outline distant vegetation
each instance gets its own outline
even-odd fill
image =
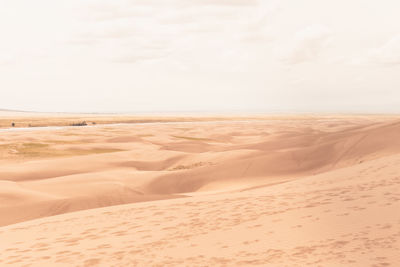
[[[85,122],[87,121],[83,121],[83,122],[76,123],[72,123],[71,126],[85,126],[89,125]]]

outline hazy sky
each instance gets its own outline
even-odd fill
[[[400,112],[400,0],[394,0],[212,0],[70,0],[66,1],[44,0],[0,0],[0,108],[46,111],[122,112],[145,111],[276,111],[287,112],[303,111],[353,112]]]

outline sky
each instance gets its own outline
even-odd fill
[[[36,111],[77,112],[177,112],[181,111],[238,112],[317,112],[400,113],[400,1],[396,0],[201,0],[71,0],[65,1],[43,0],[0,0],[0,109],[12,109]]]

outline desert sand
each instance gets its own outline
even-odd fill
[[[161,123],[143,123],[108,125],[0,130],[0,266],[399,266],[400,256],[400,117],[392,116],[297,116],[234,118],[171,118]],[[39,116],[40,126],[53,125],[68,125],[69,120],[57,118],[58,123],[48,123]]]
[[[222,121],[235,120],[255,120],[266,117],[262,114],[248,116],[244,115],[220,114],[216,115],[211,113],[207,115],[200,113],[186,113],[182,112],[178,113],[145,113],[138,115],[114,113],[116,114],[82,113],[49,113],[33,112],[0,110],[0,129],[6,129],[11,127],[16,128],[25,128],[68,126],[85,122],[88,125],[99,125],[130,123],[147,123],[170,122]],[[268,117],[271,119],[280,119],[284,117],[281,115],[276,115]],[[290,118],[291,116],[284,116]]]

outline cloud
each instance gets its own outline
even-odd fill
[[[12,55],[7,54],[1,55],[0,53],[0,65],[7,65],[13,63],[15,61],[15,57]]]
[[[165,57],[168,56],[168,52],[164,51],[160,51],[157,53],[151,50],[143,51],[143,50],[139,52],[141,53],[133,52],[129,52],[120,53],[116,55],[115,54],[110,56],[109,59],[111,62],[124,63],[135,63],[160,59]]]
[[[272,40],[269,24],[279,7],[280,0],[190,0],[132,0],[110,1],[101,0],[88,3],[86,17],[80,17],[82,27],[66,43],[74,45],[87,46],[89,53],[93,53],[97,56],[105,55],[104,58],[113,62],[133,63],[162,58],[167,56],[172,60],[183,60],[182,64],[187,65],[188,58],[192,58],[198,64],[204,63],[207,58],[215,62],[217,56],[223,62],[227,61],[222,53],[218,52],[228,47],[233,51],[239,51],[240,55],[231,55],[237,61],[245,61],[253,56],[243,56],[253,44],[268,42]],[[240,56],[243,60],[237,60]]]
[[[93,0],[88,3],[84,12],[80,10],[80,16],[87,19],[98,20],[116,20],[125,18],[140,17],[147,17],[152,16],[160,11],[172,10],[176,13],[186,14],[188,9],[192,8],[198,10],[210,8],[215,8],[234,7],[238,8],[259,6],[260,0],[179,0],[122,0],[118,1],[112,0]]]
[[[73,37],[67,43],[84,44],[94,44],[103,42],[109,40],[118,40],[134,37],[143,36],[144,33],[151,34],[151,30],[158,26],[151,21],[144,19],[134,19],[136,20],[112,21],[104,21],[92,23],[87,23],[80,31],[75,33]]]
[[[204,5],[223,6],[251,6],[258,5],[259,1],[255,0],[194,0],[190,1],[184,0],[178,0],[180,1],[175,1],[178,2],[188,5],[188,4],[193,5]]]
[[[369,59],[374,63],[382,64],[387,65],[399,65],[400,63],[400,35],[396,35],[398,36],[395,36],[379,48],[373,49],[369,51]]]
[[[171,6],[171,5],[184,7],[191,6],[198,6],[196,7],[203,6],[247,6],[258,5],[259,0],[188,0],[134,0],[129,1],[132,5],[136,5],[165,6]]]
[[[130,2],[124,1],[110,1],[96,1],[90,2],[83,8],[77,9],[78,14],[81,19],[88,20],[100,21],[115,20],[127,18],[138,17],[146,17],[151,15],[155,8],[150,5],[134,5]]]
[[[268,1],[260,2],[260,4],[254,11],[249,13],[248,17],[244,20],[241,26],[242,30],[240,40],[246,42],[258,43],[263,42],[268,42],[274,39],[271,23],[278,13],[282,10],[281,5],[281,1],[277,0]]]
[[[119,20],[110,20],[94,21],[84,24],[85,26],[79,33],[75,33],[74,36],[67,41],[68,44],[86,46],[89,50],[86,52],[92,53],[103,58],[108,61],[126,63],[134,63],[142,61],[157,59],[165,56],[170,48],[171,44],[175,38],[179,31],[174,25],[165,25],[161,24],[153,17],[146,18],[142,17],[134,17],[132,18],[126,18]]]
[[[296,64],[304,62],[313,60],[319,56],[324,48],[327,46],[331,38],[332,34],[329,28],[323,25],[316,24],[307,27],[295,33],[294,37],[290,40],[288,45],[283,47],[281,51],[280,50],[282,60],[289,64]]]
[[[105,53],[107,59],[112,62],[127,63],[136,63],[146,61],[151,61],[161,59],[166,57],[171,54],[171,41],[165,38],[159,38],[156,36],[135,36],[135,37],[123,40],[123,41],[118,40],[116,44],[114,43],[106,43],[104,47],[99,48]]]

